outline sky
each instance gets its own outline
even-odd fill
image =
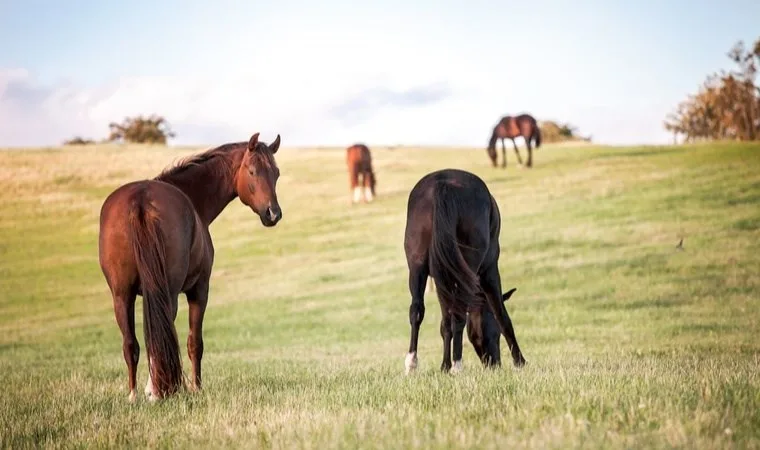
[[[760,1],[649,0],[625,1],[599,0],[461,0],[329,0],[279,1],[115,0],[0,0],[0,147],[56,145],[76,135],[99,140],[107,135],[109,123],[132,115],[156,113],[165,116],[178,135],[171,144],[208,146],[247,139],[255,131],[267,142],[280,133],[283,146],[346,145],[361,141],[371,145],[419,145],[486,146],[491,130],[501,116],[528,112],[540,120],[567,121],[598,143],[614,145],[667,144],[673,138],[661,127],[665,116],[702,83],[708,74],[733,67],[725,53],[740,39],[749,45],[760,37]]]

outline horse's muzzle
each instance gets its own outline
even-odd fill
[[[282,216],[282,212],[279,206],[269,206],[261,217],[263,225],[270,227],[275,225],[281,220]]]

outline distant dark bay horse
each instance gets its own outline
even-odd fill
[[[525,362],[514,333],[511,320],[502,301],[507,296],[502,294],[498,262],[500,251],[499,238],[501,221],[498,207],[484,182],[474,174],[456,169],[446,169],[429,173],[419,180],[409,194],[404,244],[409,272],[409,288],[412,298],[409,313],[411,340],[405,364],[407,374],[417,367],[417,348],[420,326],[424,318],[424,294],[427,277],[432,274],[442,311],[441,332],[444,343],[444,356],[441,369],[447,371],[451,368],[450,343],[454,338],[454,348],[460,350],[454,359],[461,360],[462,334],[468,311],[472,320],[478,320],[483,306],[487,305],[510,349],[515,366],[522,366]],[[492,354],[498,343],[498,333],[494,338],[483,332],[480,336],[470,336],[471,341],[481,359]],[[486,328],[473,323],[473,333]]]
[[[178,307],[178,295],[185,292],[189,307],[189,331],[187,349],[192,365],[192,390],[201,389],[201,362],[203,351],[202,324],[207,303],[214,252],[208,226],[236,196],[257,214],[265,227],[277,225],[282,216],[275,189],[280,172],[273,157],[280,145],[280,135],[269,146],[258,141],[258,132],[246,142],[226,144],[188,158],[163,172],[153,179],[131,182],[116,189],[105,200],[100,213],[99,257],[102,271],[112,294],[115,317],[123,337],[123,354],[128,370],[129,400],[136,400],[136,373],[140,350],[136,337],[134,315],[136,296],[143,296],[145,342],[148,354],[149,375],[145,394],[152,400],[174,394],[184,385],[178,339],[174,323]]]
[[[496,141],[501,138],[503,160],[502,167],[506,168],[507,164],[506,149],[504,141],[505,137],[511,139],[516,153],[519,164],[522,165],[522,160],[517,146],[515,140],[516,137],[521,136],[524,138],[528,151],[527,167],[532,167],[532,149],[531,140],[535,140],[535,148],[538,149],[541,144],[541,132],[535,118],[528,114],[522,114],[515,117],[511,116],[502,117],[499,122],[493,129],[492,133],[488,146],[487,151],[494,167],[497,167],[497,160]]]
[[[350,188],[353,194],[352,203],[356,203],[363,199],[364,202],[371,202],[375,195],[376,178],[372,166],[371,154],[369,148],[363,144],[354,144],[346,149],[346,160],[349,176]],[[361,182],[358,180],[361,176]]]

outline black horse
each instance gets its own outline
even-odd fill
[[[483,180],[471,173],[456,169],[446,169],[426,174],[412,189],[409,196],[404,244],[409,272],[409,287],[412,298],[409,313],[411,328],[411,341],[405,364],[407,374],[416,368],[419,329],[424,317],[425,308],[423,299],[427,277],[433,276],[442,312],[441,332],[444,343],[442,371],[451,370],[451,340],[455,350],[454,361],[461,361],[463,331],[468,315],[473,327],[468,327],[468,336],[481,360],[486,364],[499,364],[499,335],[488,331],[495,328],[483,322],[489,320],[485,304],[511,351],[514,365],[518,367],[525,365],[525,360],[519,348],[511,321],[502,300],[508,298],[514,290],[503,295],[498,265],[500,250],[499,239],[501,219],[498,207]]]

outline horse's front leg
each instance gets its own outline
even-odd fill
[[[505,146],[504,138],[501,139],[502,149],[502,159],[503,159],[502,163],[502,167],[504,168],[508,167],[507,166],[506,147]]]
[[[452,314],[450,323],[453,340],[452,349],[453,363],[452,372],[457,373],[463,370],[463,364],[462,360],[463,356],[463,335],[466,322],[466,318],[460,317],[456,315]]]
[[[512,139],[512,141],[515,153],[519,164],[522,166],[523,164],[519,151],[519,150],[514,139]]]

